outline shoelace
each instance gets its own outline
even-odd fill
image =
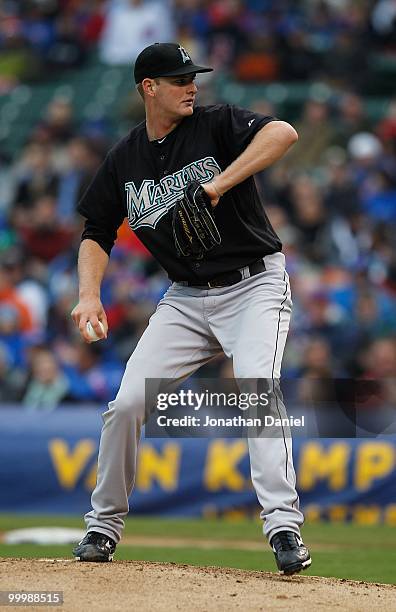
[[[278,550],[291,550],[297,548],[298,544],[295,533],[290,532],[278,532],[274,537],[272,543],[274,547]]]
[[[89,533],[88,536],[89,542],[97,545],[103,547],[107,544],[114,547],[115,543],[111,539],[104,535],[95,533]]]

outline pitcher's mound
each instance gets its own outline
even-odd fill
[[[356,610],[379,609],[396,612],[396,586],[299,575],[285,577],[272,573],[210,567],[206,568],[185,565],[130,561],[118,561],[102,564],[77,562],[73,560],[33,559],[0,559],[0,591],[63,591],[63,605],[53,609],[65,611],[121,611],[130,610],[153,611],[166,611],[191,609],[195,611],[266,610],[290,610],[297,612],[311,610],[329,610],[337,607],[341,610]]]

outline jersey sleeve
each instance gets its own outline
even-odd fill
[[[264,126],[272,121],[277,121],[276,117],[263,115],[234,105],[223,105],[216,108],[218,112],[214,113],[214,129],[221,148],[227,152],[231,160],[239,156],[249,144],[257,132],[261,130]]]
[[[83,195],[77,206],[77,210],[86,219],[81,241],[88,238],[98,243],[105,252],[109,255],[117,237],[117,231],[126,215],[126,211],[123,207],[118,188],[114,163],[110,152],[105,159],[97,171],[92,181]]]

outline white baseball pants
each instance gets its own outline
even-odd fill
[[[266,270],[233,286],[206,290],[173,283],[161,300],[126,367],[118,393],[104,414],[98,460],[97,484],[92,496],[92,510],[85,515],[87,530],[101,532],[119,542],[129,506],[128,499],[134,486],[138,445],[145,416],[145,378],[185,379],[222,350],[233,360],[235,378],[280,378],[282,358],[289,326],[292,302],[284,255],[277,253],[264,258]],[[261,516],[264,520],[264,533],[270,539],[277,531],[290,530],[298,534],[303,517],[299,507],[292,456],[292,443],[290,434],[284,437],[248,438],[252,482],[262,509]]]

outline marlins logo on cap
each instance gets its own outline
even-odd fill
[[[189,55],[185,49],[185,48],[180,45],[179,45],[178,49],[180,52],[182,56],[183,60],[183,62],[192,61]]]

